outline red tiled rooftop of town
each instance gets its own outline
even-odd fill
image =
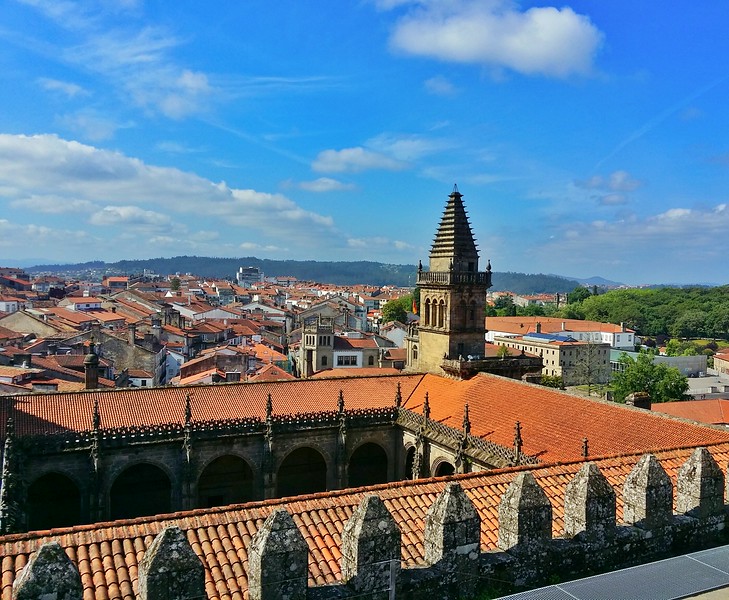
[[[205,568],[207,598],[211,600],[231,600],[248,597],[247,580],[248,550],[252,537],[272,511],[283,507],[291,513],[309,548],[309,585],[321,585],[340,581],[341,534],[354,509],[369,492],[379,495],[399,526],[402,535],[401,558],[406,567],[424,563],[424,521],[429,508],[448,481],[459,481],[481,517],[481,551],[497,549],[498,507],[503,494],[521,467],[432,479],[397,482],[383,485],[193,511],[0,537],[2,553],[1,600],[10,600],[13,582],[33,552],[46,542],[57,541],[80,570],[85,599],[116,598],[132,600],[136,597],[138,564],[155,536],[165,527],[176,525],[182,529]],[[530,468],[537,481],[545,491],[553,508],[553,536],[564,533],[564,489],[583,464],[578,461]],[[622,521],[622,487],[626,477],[641,456],[634,454],[601,459],[596,462],[616,492],[618,522]],[[658,451],[657,457],[675,484],[679,468],[691,455],[693,448]],[[729,460],[729,442],[707,447],[724,471]]]

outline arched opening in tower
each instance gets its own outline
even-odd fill
[[[197,507],[206,508],[246,502],[254,499],[254,476],[251,468],[246,461],[237,456],[227,455],[216,458],[205,468],[198,481],[198,496]]]
[[[385,450],[378,444],[370,442],[362,445],[355,450],[352,455],[349,462],[349,487],[356,487],[386,483],[388,480],[388,460]]]
[[[30,530],[43,530],[58,527],[78,525],[81,521],[80,491],[74,482],[66,476],[58,473],[50,473],[40,477],[31,484],[28,489],[28,501],[27,505],[28,525]]]
[[[446,461],[441,461],[437,466],[434,475],[435,477],[439,477],[452,475],[455,473],[455,469],[454,465]]]
[[[315,449],[308,447],[304,447],[293,451],[285,458],[278,471],[277,480],[278,497],[291,496],[326,491],[326,484],[327,466],[324,457]]]
[[[111,487],[110,498],[110,518],[114,520],[171,512],[171,483],[167,475],[159,467],[146,463],[140,463],[127,468],[118,476]]]
[[[409,480],[410,479],[414,479],[413,468],[414,467],[416,450],[415,446],[411,446],[406,450],[405,465],[405,469],[403,479]]]

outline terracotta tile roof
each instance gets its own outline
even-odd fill
[[[335,336],[334,341],[334,350],[350,350],[371,348],[378,348],[376,341],[372,337],[358,338],[350,338],[339,336]]]
[[[249,381],[275,381],[292,380],[296,378],[289,373],[272,363],[265,366],[256,373],[256,374],[249,378]]]
[[[652,411],[658,412],[699,422],[718,425],[725,424],[729,424],[729,399],[718,399],[713,399],[675,402],[659,403],[652,404]]]
[[[614,453],[644,452],[657,449],[729,440],[729,433],[714,428],[698,426],[639,409],[615,403],[585,398],[545,387],[482,373],[467,381],[456,381],[427,374],[412,395],[405,400],[404,407],[421,413],[426,390],[428,392],[432,419],[460,429],[462,425],[464,406],[468,402],[473,434],[507,447],[513,447],[515,422],[520,421],[525,453],[536,456],[545,462],[580,459],[582,452],[582,439],[587,437],[591,456],[603,456]]]
[[[502,495],[521,467],[445,478],[401,482],[361,488],[180,513],[0,537],[2,561],[2,600],[10,600],[12,583],[33,552],[46,542],[57,540],[80,570],[86,600],[105,598],[122,598],[132,600],[137,592],[137,573],[139,561],[157,533],[167,526],[176,525],[185,531],[189,542],[205,566],[207,595],[210,600],[230,600],[247,597],[247,552],[253,535],[273,510],[283,506],[291,513],[309,548],[309,585],[320,585],[340,581],[341,534],[348,518],[367,493],[378,493],[402,531],[401,557],[405,567],[424,563],[423,533],[425,514],[449,480],[458,480],[481,516],[481,551],[496,549],[498,526],[498,506]],[[563,529],[565,487],[581,466],[581,462],[545,466],[531,469],[536,479],[545,491],[553,506],[553,536],[562,535]],[[622,486],[627,475],[641,456],[636,454],[595,461],[616,491],[618,523],[622,518]],[[691,454],[692,448],[661,451],[656,456],[674,482],[679,468]],[[722,468],[729,460],[729,442],[708,448]]]
[[[401,373],[400,370],[392,368],[366,367],[361,368],[339,368],[320,371],[314,374],[311,378],[320,379],[343,378],[364,377],[374,377],[388,375],[397,375]]]
[[[393,407],[398,382],[404,396],[410,395],[424,375],[397,375],[399,376],[322,381],[303,380],[257,383],[234,383],[196,386],[191,390],[175,387],[119,389],[106,391],[13,396],[12,400],[0,397],[0,431],[3,435],[10,404],[15,403],[15,427],[19,435],[67,430],[81,431],[90,429],[94,401],[98,399],[102,427],[109,428],[137,425],[141,426],[184,422],[185,395],[190,392],[192,401],[192,415],[194,420],[211,420],[247,417],[265,418],[265,406],[268,393],[272,396],[274,413],[301,413],[336,410],[339,392],[343,391],[347,409]]]
[[[486,317],[486,326],[488,330],[522,334],[536,331],[536,323],[540,323],[542,333],[557,333],[561,331],[577,331],[581,332],[596,331],[608,333],[624,333],[621,325],[584,320],[537,316],[524,316],[522,317]],[[626,328],[625,332],[633,334],[634,330]]]

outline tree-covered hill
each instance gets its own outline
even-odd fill
[[[569,304],[563,316],[567,316],[614,323],[625,323],[640,334],[649,336],[666,335],[685,338],[708,337],[726,338],[729,332],[729,285],[717,287],[696,287],[616,290],[597,295],[592,295],[579,302]]]
[[[366,261],[355,262],[272,260],[253,257],[231,258],[218,258],[191,256],[179,256],[171,258],[158,258],[143,260],[125,260],[113,263],[98,261],[69,265],[38,265],[25,270],[30,273],[83,273],[96,277],[111,274],[134,274],[146,271],[164,275],[179,273],[188,273],[203,277],[233,278],[239,267],[259,267],[266,276],[292,276],[298,279],[340,285],[360,284],[414,286],[417,266],[413,265],[397,265]],[[570,291],[577,285],[576,281],[553,275],[494,272],[492,290],[506,290],[519,294],[553,293]]]

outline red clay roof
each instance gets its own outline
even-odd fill
[[[585,398],[545,387],[488,374],[482,373],[467,381],[456,381],[428,374],[411,396],[405,398],[404,407],[421,413],[426,390],[429,395],[431,418],[455,428],[462,428],[464,405],[468,403],[473,435],[483,437],[503,446],[512,447],[516,422],[520,421],[523,440],[523,452],[537,457],[544,462],[575,460],[582,456],[582,439],[587,438],[591,456],[603,456],[615,453],[630,453],[729,440],[729,432],[691,424],[620,404]]]
[[[584,320],[539,316],[525,316],[521,317],[486,317],[486,327],[490,330],[498,332],[506,332],[518,334],[524,334],[536,331],[536,323],[540,323],[542,333],[557,333],[563,331],[578,331],[582,332],[595,331],[614,333],[634,333],[632,329],[623,329],[621,325]]]
[[[469,403],[472,434],[512,448],[516,421],[521,423],[524,453],[535,456],[543,462],[577,460],[582,457],[583,438],[587,438],[590,456],[653,451],[668,448],[729,441],[729,432],[693,424],[648,411],[614,403],[588,399],[544,387],[487,374],[481,374],[468,381],[457,381],[433,375],[406,375],[203,385],[191,390],[193,420],[210,420],[265,416],[265,399],[271,393],[275,413],[302,413],[336,409],[339,390],[343,392],[347,408],[377,408],[394,406],[396,387],[400,382],[404,408],[422,412],[424,397],[428,393],[432,419],[458,429],[462,427],[464,404]],[[90,428],[94,400],[98,398],[103,428],[183,423],[186,388],[170,387],[16,396],[10,400],[0,399],[0,433],[4,430],[10,404],[15,403],[16,430],[20,434],[67,430],[82,431]]]
[[[2,600],[10,600],[12,583],[33,552],[46,542],[57,540],[80,570],[86,600],[109,598],[135,599],[137,591],[137,572],[139,562],[154,538],[164,527],[176,525],[186,532],[188,540],[205,567],[207,596],[211,600],[232,600],[247,597],[248,548],[252,537],[269,514],[279,507],[284,507],[291,513],[309,548],[309,585],[320,585],[340,581],[341,535],[346,521],[367,493],[379,494],[402,532],[401,558],[405,567],[424,563],[423,533],[425,514],[448,480],[458,480],[481,516],[481,551],[496,549],[498,530],[498,507],[501,497],[521,467],[436,479],[398,482],[365,488],[361,488],[180,513],[0,537],[2,553]],[[530,469],[552,503],[553,513],[553,536],[562,535],[563,529],[565,487],[582,465],[581,461],[565,464],[539,467]],[[595,461],[616,491],[618,523],[622,521],[622,488],[625,478],[641,456],[630,455]],[[694,449],[688,448],[657,453],[657,457],[676,485],[676,473]],[[729,460],[729,442],[708,448],[722,468]]]
[[[718,425],[725,424],[729,424],[729,399],[710,399],[706,400],[701,400],[674,402],[655,403],[651,406],[653,411],[693,420],[698,422]]]

